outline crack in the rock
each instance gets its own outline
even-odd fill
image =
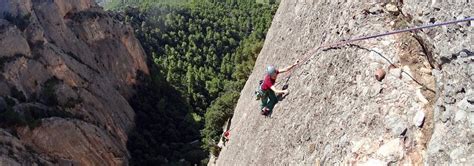
[[[423,52],[425,55],[427,59],[427,60],[430,65],[432,69],[437,69],[441,68],[437,65],[434,64],[437,64],[434,58],[432,53],[433,47],[432,45],[428,45],[428,43],[423,40],[423,38],[415,32],[412,36],[415,38],[422,48]]]

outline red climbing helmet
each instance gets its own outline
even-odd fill
[[[228,130],[224,132],[224,138],[229,139],[230,133],[230,131]]]

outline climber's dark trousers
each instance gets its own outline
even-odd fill
[[[278,101],[277,97],[274,92],[273,90],[268,90],[264,92],[265,94],[263,98],[261,100],[261,110],[265,107],[266,107],[271,111],[272,111],[274,107],[277,103]]]

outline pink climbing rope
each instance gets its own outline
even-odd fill
[[[384,33],[368,36],[360,36],[352,39],[339,41],[340,42],[331,43],[319,46],[312,49],[303,54],[304,59],[287,74],[286,79],[286,83],[284,84],[287,84],[293,73],[297,68],[304,64],[310,59],[311,59],[312,55],[322,48],[333,47],[339,47],[346,44],[352,43],[358,41],[370,39],[385,36],[397,34],[399,33],[410,32],[417,30],[436,27],[445,25],[454,24],[462,22],[474,21],[474,17],[470,17],[468,18],[451,21],[425,25],[416,27],[398,30],[386,32]]]

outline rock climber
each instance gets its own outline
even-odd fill
[[[277,89],[274,85],[276,81],[277,77],[278,74],[286,72],[290,70],[298,64],[298,59],[294,64],[282,69],[278,69],[272,65],[267,66],[266,70],[266,74],[262,84],[261,86],[261,90],[263,93],[263,95],[261,99],[261,114],[264,115],[268,115],[273,109],[275,105],[278,101],[277,95],[282,94],[287,94],[289,90],[283,89]]]

